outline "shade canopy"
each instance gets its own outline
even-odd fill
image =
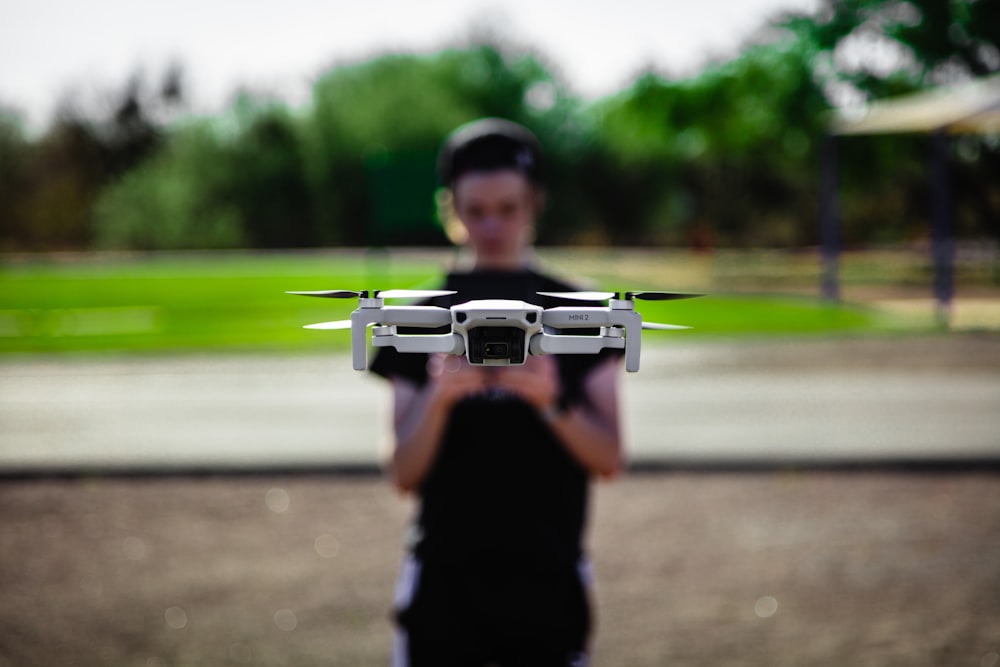
[[[832,116],[830,126],[833,133],[844,135],[945,131],[952,134],[969,133],[983,134],[1000,133],[1000,75],[994,75],[962,84],[935,88],[871,103],[865,106],[838,110]]]
[[[840,212],[837,189],[837,164],[836,135],[864,135],[906,133],[927,133],[932,135],[931,182],[931,251],[934,268],[934,291],[938,320],[945,325],[949,323],[954,289],[954,242],[952,225],[949,134],[1000,134],[1000,73],[953,86],[945,86],[879,101],[858,108],[837,110],[831,115],[829,135],[822,152],[820,230],[823,266],[821,288],[824,298],[839,299]]]

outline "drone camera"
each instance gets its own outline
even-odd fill
[[[468,351],[469,362],[473,364],[523,364],[525,359],[525,330],[515,327],[482,326],[469,329],[467,334],[469,346]]]
[[[507,358],[509,355],[509,347],[507,343],[497,342],[492,343],[486,343],[484,347],[484,358]]]

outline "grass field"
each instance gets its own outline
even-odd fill
[[[355,302],[309,299],[285,295],[286,290],[432,287],[452,259],[447,252],[393,252],[331,251],[322,253],[197,253],[182,255],[91,256],[5,261],[0,269],[0,353],[34,353],[186,351],[295,351],[349,347],[348,334],[303,330],[301,325],[347,317]],[[607,289],[673,289],[711,292],[707,298],[679,302],[642,304],[645,319],[691,325],[692,331],[663,335],[676,336],[804,335],[817,333],[886,331],[908,325],[874,309],[855,304],[830,304],[800,293],[812,276],[794,278],[790,284],[760,273],[774,262],[754,262],[755,282],[722,273],[726,284],[718,290],[719,266],[706,271],[704,262],[688,259],[677,261],[651,253],[624,252],[608,257],[555,253],[546,264]],[[724,288],[731,285],[759,287],[761,291],[747,294]],[[768,284],[778,287],[765,294]]]

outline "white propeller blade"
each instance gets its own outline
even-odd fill
[[[358,292],[345,290],[322,290],[318,291],[286,291],[287,294],[332,298],[352,298],[360,296]]]
[[[703,296],[702,294],[688,293],[658,292],[660,291],[635,291],[633,292],[626,292],[625,297],[627,300],[638,299],[636,300],[657,301],[675,300],[682,299],[695,298]]]
[[[419,290],[397,289],[378,291],[376,296],[383,299],[406,298],[432,298],[456,294],[458,292],[451,290]]]
[[[647,330],[686,330],[692,327],[680,325],[664,324],[653,322],[642,322],[642,329]]]
[[[335,321],[306,325],[302,328],[310,329],[329,330],[350,329],[352,324],[350,320],[341,320],[339,321]]]
[[[538,292],[539,295],[548,297],[586,301],[604,301],[615,297],[617,293],[611,292],[587,291],[578,291],[574,292]]]

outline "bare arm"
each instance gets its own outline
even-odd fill
[[[430,469],[438,453],[450,413],[457,401],[483,391],[485,387],[484,373],[457,357],[438,356],[431,359],[428,367],[429,381],[422,387],[412,382],[397,378],[393,378],[395,443],[390,468],[391,477],[398,488],[408,492],[417,489]]]
[[[619,359],[610,359],[600,364],[586,377],[584,389],[585,402],[551,418],[560,394],[560,386],[555,360],[548,356],[530,357],[525,365],[499,369],[483,369],[471,366],[463,359],[441,355],[431,359],[428,383],[421,387],[412,382],[397,378],[393,380],[395,444],[390,467],[391,476],[398,489],[409,492],[417,489],[430,470],[438,453],[452,409],[458,401],[481,392],[489,386],[503,387],[531,405],[547,418],[550,427],[574,458],[589,471],[600,476],[611,477],[619,473],[623,466],[622,443],[620,432],[617,388],[620,365]]]
[[[499,385],[515,393],[546,416],[550,427],[574,458],[592,473],[605,477],[613,477],[621,471],[624,464],[618,405],[618,377],[620,373],[619,359],[609,359],[598,365],[586,376],[584,390],[586,401],[557,416],[554,411],[560,392],[559,381],[555,361],[551,356],[530,357],[524,366],[505,369],[500,375]]]
[[[609,478],[618,475],[624,467],[624,459],[618,407],[618,379],[620,372],[620,363],[618,359],[611,359],[596,367],[587,377],[585,387],[586,404],[571,408],[565,415],[550,422],[550,426],[579,461],[594,473]]]

